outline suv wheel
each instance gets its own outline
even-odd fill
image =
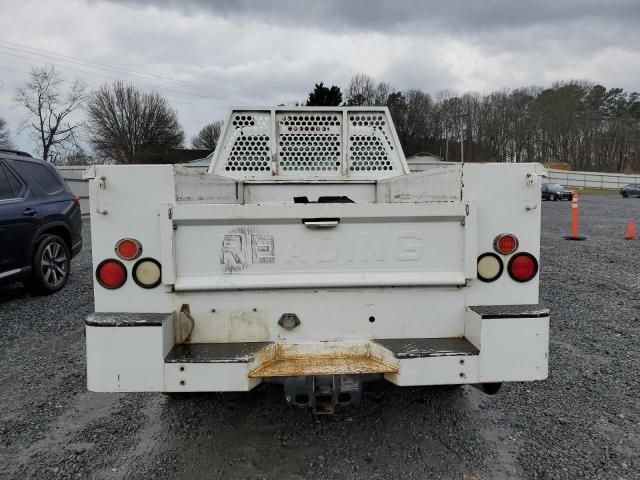
[[[628,198],[629,195],[628,194],[626,191],[623,191],[621,194],[623,198]]]
[[[553,201],[558,201],[559,199],[559,198],[558,194],[554,194],[553,197]]]
[[[63,288],[68,279],[70,271],[70,255],[69,250],[65,242],[59,237],[55,235],[45,235],[41,240],[34,254],[32,261],[32,272],[31,285],[36,292],[42,294],[47,295],[58,291]]]

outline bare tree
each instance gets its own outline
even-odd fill
[[[376,86],[374,93],[374,99],[373,106],[384,106],[387,104],[389,97],[393,92],[394,88],[391,84],[384,82],[379,82]]]
[[[55,154],[52,157],[55,164],[59,166],[75,166],[90,165],[96,163],[90,154],[88,154],[80,143],[72,142],[74,143],[68,143],[56,150]]]
[[[365,74],[356,74],[351,79],[346,91],[346,101],[348,105],[357,106],[386,106],[390,96],[395,90],[389,83],[383,82],[376,83],[373,78]]]
[[[222,121],[215,121],[215,122],[205,125],[192,140],[192,148],[204,150],[214,151],[218,142],[220,136],[223,123]]]
[[[42,149],[42,158],[47,161],[51,160],[51,155],[56,148],[73,139],[76,130],[80,127],[80,123],[71,120],[72,114],[82,106],[87,97],[87,89],[85,84],[77,79],[71,83],[70,87],[66,93],[62,92],[62,84],[64,80],[59,72],[52,66],[37,68],[32,68],[29,79],[23,87],[18,88],[14,97],[14,101],[29,112],[34,118],[25,126],[29,128]]]
[[[347,102],[349,105],[364,106],[373,105],[375,97],[376,84],[373,78],[365,74],[360,73],[353,76],[351,79],[346,91]]]
[[[400,140],[406,154],[410,155],[429,150],[428,145],[433,134],[432,130],[433,106],[433,102],[430,96],[420,90],[409,90],[405,92],[397,92],[389,96],[389,108]]]
[[[0,147],[8,148],[11,147],[11,144],[9,136],[9,131],[7,126],[7,122],[4,119],[0,118]]]
[[[89,140],[101,160],[120,164],[143,163],[164,163],[163,159],[168,149],[179,147],[185,138],[177,116],[177,112],[171,108],[167,101],[156,92],[146,93],[137,89],[132,85],[117,81],[111,85],[104,85],[98,89],[90,99],[87,106]]]

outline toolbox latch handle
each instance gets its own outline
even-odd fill
[[[302,223],[308,228],[315,229],[320,229],[333,228],[337,227],[340,221],[340,218],[311,218],[307,219],[302,219]]]

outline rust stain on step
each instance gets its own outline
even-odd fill
[[[398,366],[390,365],[373,356],[366,346],[359,346],[348,348],[327,348],[322,351],[307,351],[299,346],[285,346],[279,345],[271,351],[271,355],[260,365],[249,373],[249,378],[264,377],[278,377],[318,375],[362,374],[371,373],[398,373]]]

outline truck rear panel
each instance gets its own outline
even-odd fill
[[[540,215],[539,177],[543,169],[537,164],[487,164],[443,165],[418,174],[409,174],[387,109],[233,109],[209,173],[171,166],[95,166],[90,169],[93,256],[96,273],[105,259],[121,263],[127,278],[117,289],[94,284],[96,313],[87,319],[88,388],[97,391],[246,391],[266,380],[291,378],[326,386],[326,378],[334,378],[338,389],[347,389],[352,377],[375,374],[399,385],[470,384],[544,379],[547,375],[549,311],[538,305],[538,275],[521,282],[513,275],[513,258],[523,254],[539,259]],[[136,279],[144,259],[150,259],[162,270],[158,284],[149,289]],[[124,238],[136,239],[142,249],[137,259],[125,260],[114,254],[114,246]],[[488,282],[478,278],[478,259],[488,253],[501,271]],[[507,254],[496,252],[495,239],[506,232],[517,238],[517,251]],[[299,380],[285,380],[285,390],[298,388]]]

